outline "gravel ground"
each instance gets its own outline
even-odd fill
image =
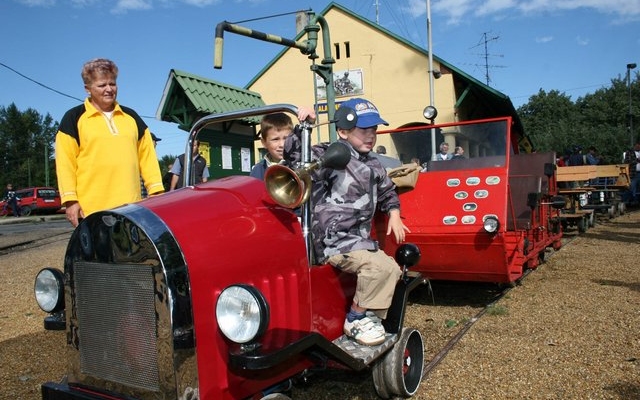
[[[423,382],[415,398],[439,400],[506,399],[640,399],[640,267],[637,256],[640,239],[640,212],[632,212],[592,228],[559,251],[547,254],[547,261],[494,305],[476,322]],[[33,277],[45,265],[61,267],[66,245],[66,240],[59,240],[38,248],[0,256],[0,281],[5,285],[0,294],[0,388],[0,399],[38,399],[42,381],[59,380],[64,374],[64,332],[43,331],[42,322],[44,316],[32,298]],[[420,329],[425,341],[425,362],[429,362],[485,305],[492,302],[497,291],[493,285],[433,283],[433,296],[425,287],[412,294],[406,325]],[[308,386],[296,387],[292,393],[294,399],[376,399],[369,375],[340,373],[315,376]],[[18,239],[0,235],[0,247]]]

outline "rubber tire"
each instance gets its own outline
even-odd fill
[[[386,353],[373,367],[373,380],[375,389],[379,397],[386,399],[391,399],[397,397],[404,398],[408,398],[414,395],[418,390],[422,377],[424,365],[424,349],[422,336],[418,330],[411,328],[404,328],[398,341],[391,350]]]
[[[577,223],[577,228],[579,233],[585,233],[587,229],[587,224],[588,226],[587,219],[584,217],[583,217],[579,219]]]
[[[290,400],[292,399],[288,396],[281,393],[274,393],[270,394],[261,398],[261,400]]]
[[[19,214],[21,216],[28,216],[30,215],[32,210],[31,209],[30,207],[20,207]]]

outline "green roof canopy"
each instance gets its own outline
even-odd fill
[[[194,122],[207,115],[257,107],[266,105],[259,94],[248,90],[201,77],[181,71],[171,69],[156,116],[159,120],[177,123],[180,129],[189,131]],[[254,125],[259,122],[259,118],[248,118],[240,121],[249,125]]]

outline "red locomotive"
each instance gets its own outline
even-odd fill
[[[528,153],[519,151],[517,137],[511,130],[512,118],[491,119],[391,130],[378,133],[390,136],[384,140],[391,142],[404,161],[419,156],[419,152],[429,147],[431,129],[453,138],[466,149],[464,157],[445,161],[429,161],[418,177],[414,188],[401,194],[402,214],[411,233],[407,235],[407,241],[415,243],[426,256],[413,268],[429,279],[488,282],[511,284],[521,277],[526,268],[535,268],[544,258],[546,247],[560,248],[562,234],[558,208],[564,207],[564,198],[556,196],[557,190],[554,153]],[[384,250],[391,255],[397,245],[388,242]]]
[[[355,278],[328,265],[315,265],[309,261],[304,212],[301,223],[292,211],[277,204],[268,193],[263,181],[244,176],[234,176],[191,187],[88,216],[73,233],[65,257],[64,272],[45,268],[36,279],[36,297],[42,309],[54,314],[44,320],[46,329],[67,329],[68,369],[62,382],[42,385],[43,399],[205,399],[209,400],[262,398],[288,387],[290,380],[317,366],[372,371],[376,390],[382,398],[409,397],[417,391],[424,365],[422,337],[416,329],[402,328],[407,294],[424,281],[419,274],[407,271],[399,282],[384,326],[387,332],[385,343],[372,347],[360,346],[343,335],[342,324],[355,290]],[[189,145],[206,124],[277,111],[296,112],[294,107],[280,105],[206,117],[194,125],[189,138]],[[394,251],[399,264],[409,268],[419,257],[418,248],[405,244]],[[304,187],[293,188],[290,195],[297,198]],[[187,162],[184,176],[190,176]]]

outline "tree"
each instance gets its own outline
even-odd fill
[[[43,117],[36,111],[30,108],[22,113],[13,102],[7,108],[0,106],[0,162],[2,166],[0,173],[0,181],[4,184],[11,182],[17,188],[32,186],[57,186],[53,158],[53,145],[58,125],[49,114]]]
[[[178,156],[172,155],[164,155],[160,158],[159,162],[162,174],[163,173],[167,171],[170,170],[170,167],[174,162],[177,157]]]
[[[518,111],[523,123],[525,131],[531,139],[537,151],[555,151],[560,154],[572,146],[571,139],[577,135],[576,128],[578,117],[575,106],[569,96],[556,90],[548,92],[540,89],[537,95],[531,96],[528,103],[521,106]]]
[[[570,150],[575,146],[580,146],[585,150],[592,145],[596,148],[606,163],[613,164],[621,162],[623,152],[629,149],[631,139],[628,128],[629,90],[625,79],[618,77],[611,80],[611,86],[599,89],[592,94],[588,94],[573,102],[569,96],[556,90],[546,92],[542,89],[535,95],[530,97],[529,102],[519,107],[517,111],[522,119],[525,131],[532,141],[537,151],[554,151],[560,155]],[[639,113],[635,111],[640,109],[640,81],[637,73],[631,85],[632,95],[632,116]],[[640,126],[634,128],[636,141]]]

